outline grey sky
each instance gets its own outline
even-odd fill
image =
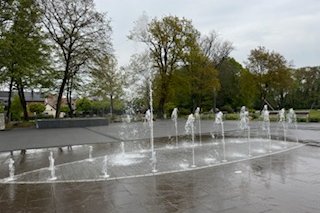
[[[194,26],[203,34],[207,33],[214,30],[224,39],[232,42],[235,48],[231,55],[238,61],[242,63],[246,60],[250,50],[259,46],[264,46],[270,50],[274,50],[285,56],[288,61],[293,61],[294,67],[311,66],[320,66],[320,0],[197,0],[94,0],[99,11],[107,12],[108,17],[111,18],[111,25],[113,29],[113,42],[117,57],[119,61],[119,65],[124,65],[128,63],[131,55],[135,52],[139,51],[142,47],[128,40],[127,36],[134,25],[133,23],[143,14],[144,10],[150,18],[158,17],[162,17],[166,15],[174,15],[191,19]]]

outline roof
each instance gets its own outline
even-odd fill
[[[44,98],[42,93],[38,92],[24,92],[26,102],[44,102],[45,99]],[[4,100],[9,98],[9,91],[0,91],[0,99]],[[17,91],[13,91],[13,96],[16,95],[17,95]]]

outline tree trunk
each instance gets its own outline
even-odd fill
[[[56,113],[55,118],[59,118],[60,114],[61,105],[62,99],[62,97],[64,90],[67,80],[67,71],[65,71],[64,77],[61,85],[59,91],[57,102],[56,109]]]
[[[68,80],[68,84],[67,97],[67,102],[69,109],[69,117],[73,118],[71,117],[73,117],[73,113],[74,109],[73,111],[72,100],[72,91],[73,83],[72,79],[70,80]]]
[[[8,104],[6,115],[7,122],[9,123],[11,120],[10,112],[11,110],[11,102],[12,94],[13,82],[13,78],[11,77],[9,88]]]
[[[21,105],[23,109],[24,116],[24,120],[28,121],[29,119],[27,108],[27,106],[25,98],[23,86],[22,84],[19,84],[17,85],[18,89],[18,93]]]
[[[110,111],[111,117],[113,114],[114,105],[113,100],[113,96],[111,93],[110,98]]]

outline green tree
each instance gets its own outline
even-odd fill
[[[54,69],[59,73],[58,78],[60,84],[58,94],[56,110],[56,118],[58,118],[60,113],[60,108],[63,95],[67,86],[68,100],[70,103],[71,97],[71,93],[74,88],[75,84],[78,79],[79,72],[87,69],[87,65],[98,55],[104,55],[111,50],[110,38],[111,28],[108,20],[106,20],[105,14],[96,11],[93,0],[71,0],[67,1],[63,0],[41,0],[41,4],[44,15],[43,23],[49,35],[50,41],[54,49],[53,56],[53,60],[57,60]]]
[[[114,109],[114,99],[120,99],[122,92],[122,77],[121,73],[117,70],[116,65],[116,61],[114,57],[109,55],[106,55],[101,58],[94,60],[94,65],[91,70],[91,74],[92,82],[90,85],[92,95],[97,97],[101,97],[103,99],[109,99],[110,103],[110,113],[112,116]]]
[[[284,104],[284,99],[290,89],[293,81],[292,80],[290,72],[290,67],[284,57],[278,53],[268,50],[264,47],[259,47],[256,49],[251,50],[248,60],[247,65],[247,69],[255,75],[255,81],[257,85],[259,92],[259,108],[262,109],[262,106],[266,103],[275,105],[281,108]]]
[[[253,108],[256,101],[258,97],[259,92],[257,86],[258,85],[254,83],[256,78],[255,78],[254,74],[250,72],[246,69],[242,69],[240,72],[239,81],[239,89],[238,87],[236,91],[235,89],[235,94],[238,101],[238,107],[241,106],[246,106],[250,108]]]
[[[13,98],[12,102],[11,111],[12,116],[12,120],[20,121],[23,113],[23,109],[21,105],[20,99],[18,95],[15,95]]]
[[[44,112],[46,108],[44,104],[40,103],[32,103],[28,105],[29,109],[29,111],[36,114],[37,115],[38,115]]]
[[[301,68],[293,70],[292,71],[294,79],[295,79],[292,87],[289,101],[287,104],[295,108],[300,108],[304,109],[308,108],[312,109],[316,108],[320,108],[320,67],[303,67],[305,68]]]
[[[92,102],[87,98],[81,98],[76,101],[76,108],[77,112],[85,114],[90,113],[92,109]]]
[[[226,58],[220,65],[218,69],[219,73],[219,78],[221,86],[221,88],[217,96],[217,106],[221,107],[227,105],[231,106],[234,109],[239,106],[240,99],[239,101],[239,99],[240,79],[243,69],[242,65],[238,63],[235,59],[231,58]]]
[[[146,44],[150,53],[150,57],[157,72],[156,74],[156,78],[158,82],[159,88],[156,95],[158,97],[157,112],[159,118],[163,118],[164,115],[165,105],[168,99],[168,94],[170,82],[171,82],[173,73],[184,63],[193,46],[197,44],[197,40],[199,36],[199,32],[195,29],[190,21],[184,18],[180,18],[173,16],[166,16],[159,20],[155,18],[146,26],[142,26],[140,21],[131,32],[129,36],[130,39]]]
[[[45,71],[47,47],[44,42],[44,35],[41,29],[40,20],[41,22],[41,13],[36,0],[17,0],[12,3],[13,7],[11,11],[12,13],[10,23],[5,32],[2,32],[1,39],[1,44],[0,55],[2,67],[2,75],[6,76],[6,78],[2,80],[9,82],[9,103],[7,111],[8,115],[10,114],[12,90],[14,86],[18,91],[22,108],[24,113],[24,119],[28,121],[28,113],[24,93],[25,89],[34,87],[40,83]]]

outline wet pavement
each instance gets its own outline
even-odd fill
[[[0,183],[0,212],[140,212],[244,212],[320,212],[319,196],[320,192],[320,177],[319,148],[312,146],[302,146],[296,148],[262,157],[188,171],[171,173],[152,176],[86,182],[62,183],[24,184]],[[4,132],[0,133],[1,145],[3,152],[11,147],[21,148],[17,142],[26,141],[25,147],[51,147],[70,144],[94,144],[99,143],[93,153],[93,157],[103,156],[106,142],[114,144],[113,148],[108,146],[108,150],[119,150],[119,142],[123,139],[139,139],[148,137],[148,132],[135,132],[144,124],[137,124],[138,128],[111,125],[107,127],[99,127],[72,129],[48,130],[38,133],[36,129]],[[41,168],[48,167],[48,149],[41,150],[28,150],[25,156],[15,152],[17,173],[21,173]],[[298,130],[292,130],[288,135],[290,140],[301,139],[305,142],[312,141],[316,143],[320,142],[319,132],[320,124],[305,124],[299,126]],[[87,154],[87,146],[74,146],[72,150],[64,148],[62,153],[54,148],[57,165],[73,161],[82,161]],[[156,136],[167,136],[172,127],[170,122],[159,122],[155,131]],[[0,154],[0,179],[6,176],[5,166],[9,153],[4,152]],[[237,127],[236,122],[231,122],[225,127],[232,135]],[[202,132],[206,133],[210,132],[213,124],[204,122]],[[129,135],[125,137],[118,132],[124,128]],[[281,132],[275,125],[273,128],[274,132]],[[46,137],[45,141],[40,141],[40,136]],[[289,141],[290,145],[297,144]],[[10,138],[10,141],[3,140]]]

